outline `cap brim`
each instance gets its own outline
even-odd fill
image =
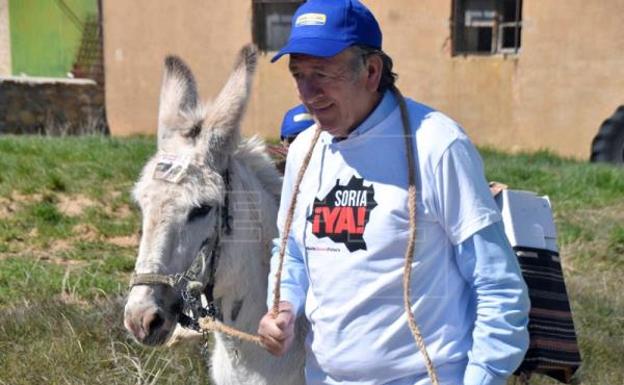
[[[289,41],[271,60],[272,63],[276,61],[284,55],[289,54],[301,54],[319,57],[331,57],[336,55],[350,46],[348,42],[315,38],[302,38]]]

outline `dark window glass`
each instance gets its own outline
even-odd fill
[[[277,51],[285,44],[289,36],[291,27],[291,18],[298,7],[304,1],[286,0],[253,0],[253,40],[260,50],[265,51]]]
[[[513,49],[516,47],[520,47],[521,27],[511,26],[504,26],[501,28],[502,38],[501,40],[502,44],[502,48],[507,49]],[[516,43],[516,33],[518,41]]]
[[[522,0],[454,0],[452,20],[453,54],[457,55],[474,54],[487,55],[501,53],[517,53],[520,49],[522,18],[521,20]]]
[[[492,28],[488,27],[478,27],[473,29],[475,29],[477,33],[477,45],[476,52],[492,52]]]

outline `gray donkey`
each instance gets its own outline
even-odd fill
[[[273,237],[277,235],[275,220],[282,180],[265,151],[264,143],[260,139],[241,140],[239,127],[248,99],[256,63],[256,51],[249,45],[242,49],[230,78],[212,105],[207,107],[200,104],[195,81],[189,68],[177,57],[167,57],[161,91],[158,124],[158,152],[145,166],[134,190],[134,197],[142,211],[142,236],[135,268],[135,277],[143,277],[133,281],[125,309],[125,326],[141,344],[153,346],[163,345],[171,338],[178,322],[189,318],[181,312],[185,305],[174,279],[200,261],[196,279],[209,299],[218,305],[219,315],[224,323],[253,334],[266,309],[267,278]],[[211,359],[212,376],[216,385],[236,384],[257,385],[303,384],[304,347],[303,342],[305,327],[301,327],[291,352],[280,358],[273,357],[260,347],[216,332]]]

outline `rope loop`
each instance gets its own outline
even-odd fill
[[[405,259],[403,279],[403,292],[404,306],[408,321],[408,325],[418,347],[425,361],[428,373],[433,385],[438,385],[439,383],[436,370],[427,351],[425,343],[411,308],[411,295],[410,291],[411,283],[411,272],[414,254],[417,228],[416,224],[417,216],[417,196],[415,170],[415,162],[414,141],[406,103],[402,94],[396,86],[392,85],[391,89],[398,99],[405,141],[408,170],[408,199],[409,221],[409,238],[404,259]]]

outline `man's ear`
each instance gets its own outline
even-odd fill
[[[366,68],[367,74],[367,78],[366,89],[371,92],[376,92],[379,86],[380,81],[383,67],[383,61],[379,55],[372,55],[367,59]]]

